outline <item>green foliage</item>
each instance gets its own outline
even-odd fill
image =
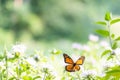
[[[115,38],[115,34],[112,34],[111,37],[113,40]]]
[[[120,36],[116,38],[115,41],[120,41]]]
[[[106,21],[110,21],[111,19],[111,13],[110,12],[106,12],[105,17],[105,18]]]
[[[0,55],[0,60],[1,62],[4,58],[4,56],[2,55]]]
[[[113,55],[109,55],[107,58],[107,60],[113,59]]]
[[[23,76],[23,80],[33,80],[31,76]]]
[[[115,66],[111,68],[106,72],[106,76],[104,78],[108,80],[109,79],[112,77],[114,78],[112,79],[119,80],[120,78],[120,74],[119,76],[120,70],[120,66]]]
[[[113,19],[112,19],[110,11],[109,13],[108,11],[105,15],[105,19],[107,22],[106,26],[108,27],[108,32],[106,33],[109,33],[106,37],[110,38],[109,39],[109,43],[111,46],[110,45],[111,50],[105,50],[102,54],[101,56],[103,57],[104,56],[108,54],[109,54],[106,58],[108,62],[109,59],[109,62],[112,58],[112,60],[115,59],[119,61],[118,56],[115,51],[115,49],[119,48],[118,47],[118,43],[116,42],[120,40],[120,37],[115,38],[115,34],[111,34],[110,30],[111,32],[111,25],[116,23],[120,21],[120,19],[119,18]],[[101,78],[102,77],[97,77],[101,80],[119,80],[120,78],[120,66],[116,65],[112,66],[111,68],[111,65],[108,69],[108,66],[106,70],[105,69],[106,75],[105,76]],[[103,31],[99,31],[98,30],[99,34],[106,35],[105,31],[103,34]],[[99,23],[102,24],[104,23]]]
[[[117,44],[118,46],[117,42],[114,42],[112,46],[112,49],[116,49],[118,47]]]
[[[37,76],[32,79],[34,80],[42,78],[40,77],[42,76]]]
[[[61,0],[62,1],[54,0],[50,0],[48,1],[44,0],[40,0],[32,1],[34,0],[23,1],[23,5],[19,7],[13,5],[15,5],[14,0],[3,0],[5,1],[1,1],[0,10],[0,17],[1,17],[0,21],[0,25],[1,29],[0,33],[2,37],[1,41],[4,43],[6,41],[8,41],[10,43],[18,41],[24,41],[29,42],[25,40],[35,40],[35,42],[38,41],[45,40],[49,42],[51,40],[58,40],[61,38],[70,39],[68,40],[77,41],[82,41],[84,42],[88,40],[87,37],[89,34],[90,33],[94,32],[94,30],[98,28],[98,26],[96,27],[92,24],[96,18],[100,18],[103,14],[106,9],[104,6],[109,7],[114,11],[116,9],[120,9],[115,5],[117,4],[118,6],[119,1],[116,1],[116,3],[113,3],[113,1],[109,1],[109,3],[105,1],[101,1],[101,2],[97,0],[95,1],[89,1],[79,0],[75,1]],[[98,22],[98,24],[106,25],[106,22],[104,21],[102,22]],[[109,18],[108,13],[106,13],[106,18]],[[111,21],[111,23],[117,22],[115,21]],[[113,12],[117,14],[119,11],[117,12]],[[6,34],[6,37],[4,37],[4,34]],[[111,7],[112,4],[112,9]]]
[[[120,22],[120,18],[115,19],[111,20],[110,25],[111,23],[111,25],[116,23],[119,22]]]
[[[101,57],[105,56],[106,55],[111,53],[111,50],[106,50],[102,53]]]
[[[96,32],[105,37],[108,37],[109,36],[109,32],[106,30],[96,30]]]
[[[102,54],[102,56],[104,56],[109,53],[110,53],[117,48],[118,48],[117,40],[118,42],[120,38],[118,36],[115,40],[114,37],[115,39],[115,34],[111,34],[110,30],[111,32],[111,25],[115,23],[119,22],[119,18],[113,19],[112,20],[111,13],[110,12],[106,12],[105,17],[104,17],[107,22],[106,25],[108,28],[108,30],[97,30],[97,34],[98,33],[104,36],[109,38],[109,42],[111,46],[111,49],[113,50],[105,50]],[[114,56],[110,54],[107,59],[108,60],[112,59],[113,57]],[[99,22],[97,23],[103,24],[103,22]]]
[[[82,55],[85,55],[86,58],[84,64],[80,66],[88,68],[89,69],[95,69],[96,73],[99,69],[100,72],[104,72],[102,71],[103,69],[106,75],[102,76],[100,76],[97,74],[94,75],[91,71],[90,73],[90,71],[86,73],[84,69],[84,71],[81,70],[77,72],[73,72],[73,73],[65,71],[65,66],[61,64],[64,62],[63,58],[63,54],[60,53],[64,50],[57,49],[53,49],[48,52],[44,51],[46,52],[37,51],[36,49],[35,53],[32,53],[32,55],[26,55],[18,57],[15,57],[16,54],[10,53],[8,54],[13,54],[14,56],[11,58],[9,58],[9,56],[7,56],[8,58],[7,63],[8,63],[8,67],[6,68],[11,68],[11,71],[7,71],[9,73],[15,74],[13,75],[8,75],[8,79],[11,80],[21,79],[24,80],[58,80],[58,79],[65,80],[82,80],[89,79],[94,80],[92,79],[99,80],[105,80],[111,78],[111,75],[114,75],[115,79],[120,77],[118,75],[119,71],[119,67],[114,68],[114,66],[104,70],[102,65],[103,61],[101,63],[102,58],[106,58],[106,60],[111,61],[109,60],[114,59],[116,60],[114,55],[112,55],[113,50],[104,50],[107,47],[100,46],[99,41],[95,43],[93,41],[89,41],[89,43],[86,43],[86,45],[87,49],[81,48],[80,51],[78,48],[78,52],[73,49],[73,55],[77,56],[76,55],[76,54],[79,55],[78,57]],[[4,66],[7,66],[5,65],[1,67],[0,68],[2,72],[2,78],[5,78],[5,80],[7,76],[6,71],[7,69],[4,69]],[[103,49],[104,51],[101,56],[102,57],[98,56],[98,55],[100,51],[103,51]],[[36,61],[34,57],[36,54],[39,59],[39,60]],[[5,59],[5,55],[3,60],[2,58],[1,61],[1,62]],[[97,64],[95,65],[90,65],[93,64],[93,62],[94,61],[94,64]],[[13,61],[9,60],[10,59],[14,59]],[[81,74],[85,73],[84,76]],[[94,48],[97,46],[98,46],[98,48]],[[4,52],[9,52],[10,51],[6,51]],[[94,60],[92,61],[91,58],[92,58]],[[82,47],[86,47],[84,46],[82,45]],[[90,49],[89,51],[88,49],[89,47]],[[18,54],[21,55],[21,54],[22,53]],[[70,45],[69,47],[71,47]],[[5,53],[7,54],[9,53]],[[29,57],[29,61],[28,59]],[[73,57],[72,59],[74,59]],[[119,66],[118,64],[117,66]],[[107,55],[109,56],[106,56]],[[52,59],[53,58],[55,59]],[[44,65],[46,66],[43,66]],[[15,75],[17,76],[14,76]]]
[[[106,23],[107,22],[99,21],[95,23],[102,25],[106,25]]]
[[[115,51],[119,46],[117,41],[119,41],[120,37],[115,38],[116,36],[115,34],[111,34],[110,29],[112,24],[114,24],[120,21],[120,18],[112,19],[111,14],[110,12],[107,12],[104,17],[105,21],[100,21],[96,23],[99,24],[106,26],[108,30],[97,30],[98,33],[106,38],[108,38],[110,42],[109,41],[110,46],[104,46],[99,43],[102,41],[95,41],[95,42],[91,40],[87,43],[83,44],[81,44],[81,47],[77,50],[72,50],[71,46],[69,46],[73,43],[69,43],[66,49],[66,44],[68,43],[65,42],[61,44],[61,42],[58,46],[62,45],[62,50],[56,48],[49,51],[50,50],[46,50],[44,51],[41,47],[40,51],[32,52],[31,49],[28,49],[28,52],[24,53],[26,55],[22,56],[20,52],[16,52],[13,54],[13,52],[5,50],[1,53],[0,58],[0,80],[21,80],[19,79],[26,80],[59,80],[57,79],[66,80],[110,80],[111,78],[115,80],[119,80],[120,78],[120,68],[119,64],[115,63],[119,61],[120,56],[116,55]],[[2,16],[2,21],[0,18],[0,22],[1,30],[6,32],[11,31],[11,34],[13,34],[15,38],[15,41],[20,40],[19,38],[23,35],[30,36],[36,40],[47,39],[49,42],[51,38],[52,39],[56,40],[56,38],[60,37],[69,39],[77,41],[78,40],[84,39],[84,36],[92,31],[93,27],[90,23],[94,20],[92,16],[87,14],[96,14],[97,13],[93,13],[90,9],[90,13],[89,12],[89,8],[85,9],[82,8],[88,7],[97,8],[91,5],[93,5],[92,1],[87,1],[80,0],[74,1],[60,0],[62,1],[56,0],[35,0],[37,1],[31,0],[28,4],[30,5],[28,6],[23,4],[23,8],[19,9],[16,9],[11,6],[8,5],[9,1],[5,0],[1,2],[5,4],[3,5],[2,3],[2,8],[0,7],[1,12],[0,13],[1,18]],[[78,57],[83,55],[86,57],[84,62],[85,63],[80,66],[80,71],[71,73],[72,72],[69,72],[65,71],[65,67],[63,64],[64,62],[62,53],[68,51],[73,52],[73,56],[79,55]],[[90,69],[94,69],[96,73],[97,72],[103,72],[107,75],[101,76],[98,74],[95,75],[91,72],[90,71],[82,75],[85,71],[89,70]],[[108,66],[107,69],[103,67],[103,63],[108,64],[106,63],[111,61],[115,62],[114,63],[114,66]],[[98,8],[99,1],[95,1],[95,6],[96,4]],[[12,57],[12,58],[8,55],[10,54],[14,55]],[[85,27],[89,25],[89,30]],[[100,55],[99,53],[102,51],[105,51]],[[36,55],[37,53],[37,57],[33,57]],[[5,39],[8,41],[10,40]],[[81,70],[84,69],[84,71]],[[11,2],[13,5],[12,1]],[[35,7],[37,6],[38,8]],[[85,29],[85,34],[84,32]],[[51,44],[50,47],[51,49]],[[106,48],[111,48],[109,49]]]
[[[12,77],[8,80],[16,80],[16,77]]]

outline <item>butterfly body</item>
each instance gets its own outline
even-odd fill
[[[75,66],[77,64],[75,63],[72,65]]]
[[[65,66],[66,71],[71,72],[79,71],[80,70],[80,66],[78,65],[82,65],[84,61],[85,57],[83,56],[82,56],[75,62],[71,59],[72,58],[67,55],[68,54],[63,54],[64,58],[64,62],[68,64],[68,65]]]

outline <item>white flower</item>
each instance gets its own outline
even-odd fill
[[[115,63],[111,62],[105,62],[103,65],[104,68],[107,68],[115,66]]]
[[[18,53],[16,52],[23,54],[25,52],[26,48],[26,46],[22,44],[18,44],[20,45],[14,45],[12,48],[13,52]]]
[[[80,69],[83,73],[85,71],[84,67],[81,65],[80,64]]]
[[[7,57],[9,58],[13,58],[14,56],[12,53],[8,52],[7,53]]]
[[[14,69],[13,66],[14,65],[12,65],[8,67],[8,74],[11,78],[13,75],[16,75],[16,72],[12,70]]]
[[[51,70],[54,70],[54,67],[49,63],[41,63],[40,66],[42,68],[47,68]]]
[[[93,65],[99,63],[94,59],[96,58],[90,57],[90,61],[92,64]]]
[[[25,60],[31,65],[34,66],[36,65],[36,61],[32,58],[30,57]]]
[[[77,49],[79,50],[83,47],[81,45],[77,43],[73,43],[72,46],[73,49]]]
[[[116,48],[114,51],[116,55],[120,55],[120,48]]]
[[[84,77],[91,76],[89,75],[95,76],[97,74],[96,71],[92,70],[86,70],[82,72],[81,76]]]
[[[118,61],[117,60],[116,65],[119,65],[120,67],[120,62]]]
[[[98,73],[98,76],[103,77],[107,74],[104,73],[100,73],[99,75]]]
[[[0,62],[0,66],[4,66],[4,62]]]
[[[95,35],[91,34],[89,36],[89,40],[95,42],[97,42],[99,39],[99,37]]]
[[[108,43],[109,42],[103,41],[101,41],[100,44],[101,46],[107,49],[111,48],[110,47]]]
[[[58,74],[56,71],[52,71],[51,73],[52,75],[57,76]]]
[[[0,70],[3,69],[7,68],[5,67],[5,63],[3,61],[1,62],[0,63]]]
[[[83,44],[82,49],[86,51],[90,51],[90,47],[86,45],[84,45]]]

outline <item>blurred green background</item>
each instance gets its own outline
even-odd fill
[[[113,17],[118,17],[120,14],[120,4],[119,6],[120,0],[0,0],[0,44],[12,44],[16,42],[21,42],[37,44],[41,42],[43,42],[47,44],[54,42],[65,40],[65,41],[76,42],[86,42],[88,39],[89,34],[96,34],[95,31],[96,29],[100,28],[104,28],[99,25],[95,24],[95,22],[100,20],[104,20],[104,15],[106,11],[108,11],[112,12],[113,15],[114,13]],[[116,31],[116,29],[112,29],[114,30],[115,33]]]

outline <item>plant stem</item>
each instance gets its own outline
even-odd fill
[[[110,22],[108,20],[107,27],[108,25],[109,36],[109,40],[111,48],[112,50],[112,44],[113,46],[112,42],[111,35]],[[115,56],[118,61],[120,62],[119,58],[116,56]]]
[[[0,71],[0,80],[2,80],[2,71]]]
[[[80,77],[79,73],[77,73],[78,79],[81,80]]]
[[[118,61],[119,63],[120,61],[117,55],[115,55],[115,56]]]
[[[110,23],[108,20],[107,25],[109,33],[109,42],[112,49],[112,43],[111,34]]]
[[[18,71],[17,76],[18,80],[20,79],[20,60],[18,58]]]
[[[6,68],[6,80],[8,80],[8,64],[7,51],[5,47],[5,53],[4,51],[5,56],[5,60]]]
[[[46,76],[46,74],[45,72],[43,80],[45,80]]]
[[[87,79],[90,80],[91,80],[90,76],[88,76]]]

